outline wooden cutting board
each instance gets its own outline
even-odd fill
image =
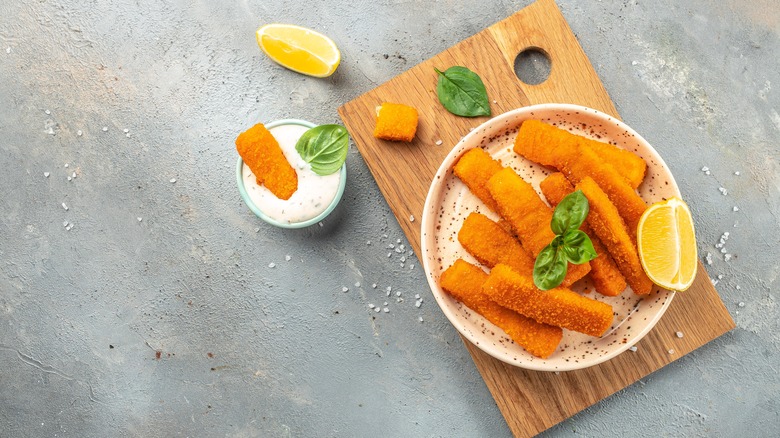
[[[584,105],[618,117],[615,107],[560,11],[553,0],[539,0],[502,21],[463,41],[340,107],[339,113],[412,246],[420,256],[420,220],[426,195],[433,177],[443,159],[460,138],[488,118],[469,119],[451,115],[439,103],[435,91],[437,80],[434,67],[443,70],[454,65],[466,66],[480,75],[486,85],[494,115],[532,104],[556,102]],[[464,339],[465,344],[513,433],[517,436],[535,435],[631,384],[732,329],[735,325],[701,264],[694,285],[684,293],[678,293],[667,312],[652,331],[639,342],[637,353],[627,352],[603,364],[579,371],[556,373],[529,371],[508,365],[491,357]],[[420,120],[416,138],[411,144],[380,141],[374,138],[375,107],[383,102],[404,103],[418,108]],[[549,55],[552,67],[548,80],[538,85],[526,85],[513,73],[516,55],[527,48],[539,48]],[[677,331],[685,333],[683,338],[676,338]]]

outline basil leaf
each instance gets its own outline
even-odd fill
[[[563,249],[566,245],[555,247],[548,245],[538,255],[534,264],[533,275],[534,284],[541,290],[547,290],[555,288],[561,284],[566,275],[568,264]]]
[[[587,262],[596,258],[597,254],[589,237],[586,233],[578,229],[567,231],[563,236],[563,240],[562,251],[568,261],[574,264],[582,264]]]
[[[309,163],[313,171],[317,174],[322,176],[332,174],[338,171],[342,166],[345,161],[348,149],[349,141],[348,131],[342,126],[333,124],[317,126],[306,131],[297,142],[295,148],[305,162]]]
[[[556,207],[551,222],[551,229],[556,235],[561,235],[571,230],[576,230],[581,226],[589,212],[589,204],[587,199],[580,189],[566,196]]]
[[[449,67],[445,72],[435,69],[439,76],[437,86],[437,93],[439,100],[448,111],[456,115],[468,117],[487,116],[491,115],[486,89],[481,79],[477,74],[465,67],[459,66]]]

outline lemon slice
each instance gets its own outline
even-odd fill
[[[685,202],[675,196],[664,201],[656,203],[649,207],[640,218],[637,230],[637,243],[640,261],[648,277],[657,285],[670,290],[683,291],[689,288],[693,282],[697,272],[697,251],[694,227],[691,213]]]
[[[272,60],[289,69],[302,74],[317,77],[328,77],[334,73],[340,62],[340,53],[334,42],[326,36],[307,28],[286,24],[267,24],[257,30],[256,35],[259,46]]]

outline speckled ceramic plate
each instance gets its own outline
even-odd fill
[[[566,330],[558,349],[547,360],[534,357],[512,341],[506,334],[481,316],[443,292],[439,285],[439,275],[459,257],[479,265],[461,246],[457,240],[457,233],[469,212],[478,211],[496,220],[497,216],[472,194],[452,172],[452,167],[463,153],[472,148],[481,147],[505,165],[512,168],[539,191],[539,182],[553,170],[529,161],[515,154],[512,149],[519,125],[526,119],[537,119],[600,141],[606,141],[636,153],[644,159],[648,165],[646,177],[639,189],[640,196],[649,204],[673,196],[680,196],[678,188],[669,170],[659,155],[645,140],[629,127],[612,117],[593,109],[567,104],[544,104],[517,109],[493,118],[472,131],[458,143],[445,159],[434,178],[425,203],[422,221],[422,249],[424,269],[435,299],[443,312],[460,333],[482,350],[494,357],[507,363],[529,369],[547,371],[561,371],[585,368],[605,361],[627,350],[651,330],[671,303],[674,292],[657,288],[648,296],[642,298],[634,294],[629,288],[617,297],[606,297],[591,291],[587,296],[611,304],[615,314],[613,324],[603,337],[597,338]],[[585,280],[575,284],[574,291],[592,290],[592,285]]]

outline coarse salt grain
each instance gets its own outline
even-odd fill
[[[635,346],[631,346],[629,349],[630,351],[635,352],[636,352],[638,348]]]
[[[392,287],[391,286],[387,286],[386,289],[387,292],[391,292],[392,291]]]
[[[731,254],[725,254],[724,257],[724,261],[730,261],[731,257],[732,257]]]
[[[44,175],[47,179],[50,175],[50,173],[48,172],[44,172]]]
[[[6,52],[8,54],[12,53],[11,52],[11,47],[7,47]]]
[[[708,252],[705,258],[708,265],[711,265],[713,263],[713,259],[711,253]]]
[[[719,187],[719,189],[718,189],[724,196],[728,194],[728,193],[727,189],[723,187]]]
[[[394,294],[399,297],[401,296],[401,292],[399,291],[398,291]]]
[[[137,217],[138,222],[141,222],[142,221],[142,217]]]
[[[709,168],[706,166],[705,166],[701,168],[701,171],[705,172],[709,171]]]
[[[345,286],[343,287],[342,288],[342,292],[348,292],[349,290],[349,288]]]
[[[683,333],[681,331],[677,331],[676,334],[677,338],[683,338]]]
[[[64,202],[61,204],[62,206],[66,211],[70,209],[69,208]]]
[[[371,245],[371,241],[370,240],[366,242],[366,245]]]
[[[269,263],[268,266],[270,268],[275,268],[276,264],[272,262],[273,263]]]
[[[170,181],[170,183],[176,183],[176,179],[175,178],[171,178]]]
[[[372,309],[376,308],[374,307],[376,306],[372,303],[368,304],[368,307]]]
[[[292,257],[290,255],[286,255],[285,258],[286,261],[290,261]]]
[[[741,308],[745,307],[745,303],[744,302],[740,302],[739,301],[738,306]]]
[[[415,303],[415,307],[418,308],[421,306],[422,302],[420,301],[416,301]]]
[[[45,110],[45,114],[50,115],[51,113],[51,111],[47,109]]]
[[[400,244],[401,243],[401,239],[400,238],[396,240],[396,243]]]
[[[78,130],[77,133],[78,136],[82,136],[83,135],[83,131],[82,130]]]
[[[389,259],[392,255],[392,252],[388,252],[387,256]]]
[[[435,142],[435,143],[438,147],[438,145],[442,145],[443,143],[444,142],[440,139]]]
[[[412,270],[414,269],[414,264],[410,264],[409,269]]]
[[[415,220],[415,219],[414,215],[410,215],[409,220],[411,221],[409,222],[414,222]]]
[[[424,318],[420,316],[419,318],[418,316],[418,321],[422,323],[424,320],[422,319]]]
[[[675,350],[673,349],[669,349],[668,352],[670,354],[674,354],[675,352]]]
[[[69,166],[68,162],[67,164],[66,162],[64,165],[65,168],[68,168]]]
[[[103,132],[107,132],[108,131],[108,127],[106,126],[105,125],[102,129]]]
[[[381,311],[380,306],[379,308],[378,306],[374,308],[374,311],[377,313]]]
[[[67,178],[68,181],[71,181],[72,179],[69,175]]]
[[[360,285],[360,282],[356,282],[355,285],[355,287],[360,287],[361,283]]]
[[[739,209],[736,205],[735,207],[734,205],[733,210],[735,212],[739,211]]]
[[[129,131],[130,130],[126,128],[124,129],[123,130],[124,133],[128,133]]]
[[[388,302],[384,302],[383,305],[386,306],[388,305]]]
[[[76,172],[73,172],[72,174],[72,178],[76,178],[77,174],[76,176]]]
[[[420,295],[419,294],[415,294],[415,298],[418,299],[420,299]]]
[[[390,311],[391,310],[387,307],[384,307],[383,310],[384,313],[389,313]]]
[[[63,223],[63,227],[67,227],[69,223],[68,221],[64,221]]]
[[[376,289],[377,288],[377,284],[375,283],[373,283],[372,286],[372,288]]]
[[[738,176],[740,175],[740,171],[736,171],[735,170],[734,175]]]

